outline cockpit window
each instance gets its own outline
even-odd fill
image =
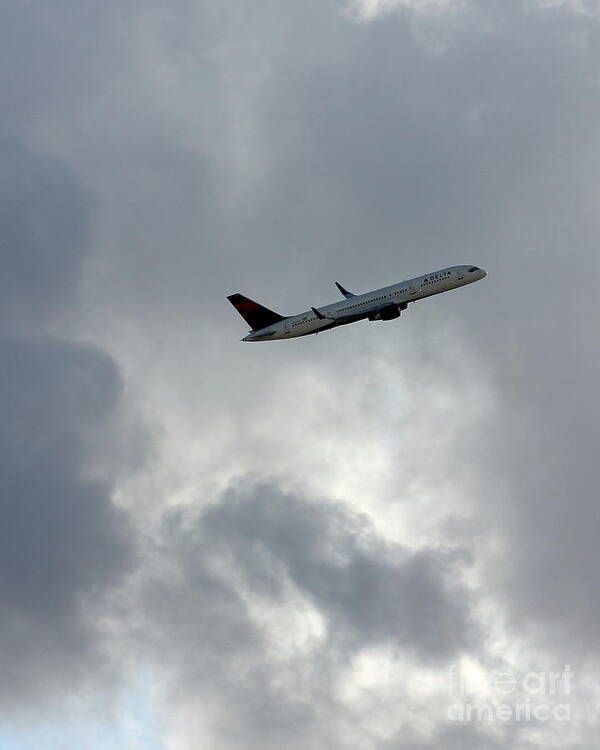
[[[472,267],[468,269],[468,272],[471,273],[480,270],[478,267]]]

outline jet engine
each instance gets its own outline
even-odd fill
[[[405,308],[407,306],[401,306],[392,303],[381,308],[371,315],[369,316],[369,320],[373,321],[380,320],[384,321],[399,318],[401,313],[401,308]]]

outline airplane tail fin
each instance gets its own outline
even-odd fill
[[[226,297],[254,331],[259,330],[280,321],[286,318],[238,293],[237,293]]]

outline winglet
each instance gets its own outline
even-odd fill
[[[343,287],[340,283],[336,281],[335,284],[339,290],[343,295],[346,299],[353,298],[351,297],[357,296],[356,295],[350,292]]]

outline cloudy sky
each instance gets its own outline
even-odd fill
[[[2,749],[299,750],[589,750],[600,733],[600,516],[595,465],[600,447],[598,313],[600,206],[600,10],[593,0],[180,0],[5,1],[0,9],[0,471],[2,475],[0,541],[0,741]],[[239,291],[286,315],[335,300],[334,280],[361,292],[458,262],[482,265],[489,276],[477,285],[412,306],[399,322],[359,324],[315,337],[252,347],[239,341],[248,328],[224,297]]]

